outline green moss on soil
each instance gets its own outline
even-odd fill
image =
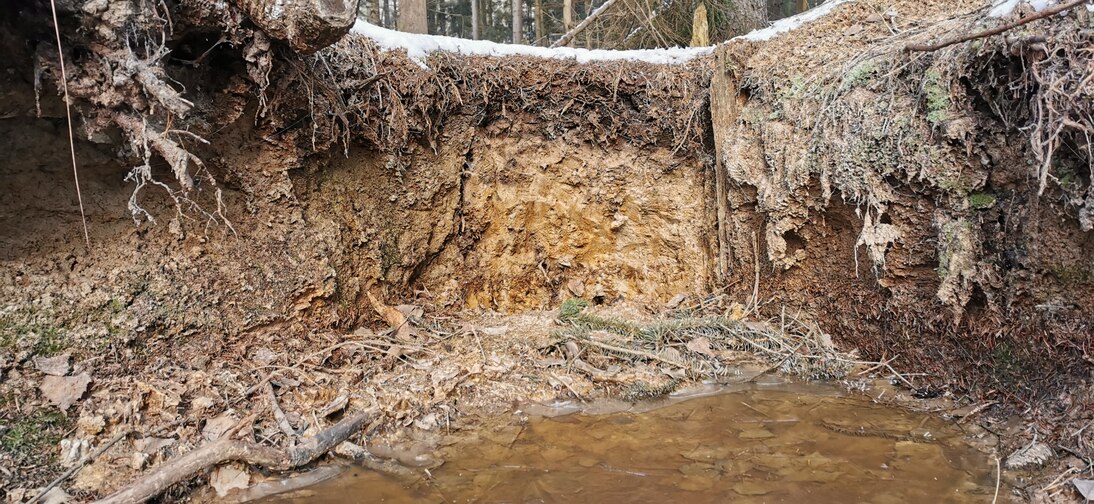
[[[991,208],[995,206],[997,200],[994,194],[978,192],[969,195],[968,200],[970,207],[976,210],[982,210]]]

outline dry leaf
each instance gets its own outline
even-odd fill
[[[411,320],[420,320],[424,315],[424,310],[422,307],[415,305],[407,305],[399,305],[395,307],[398,311]]]
[[[81,398],[86,391],[92,380],[86,372],[74,377],[46,376],[39,388],[43,394],[52,404],[56,405],[62,410],[66,410]]]
[[[667,302],[666,307],[669,309],[675,309],[681,305],[687,298],[686,294],[681,293],[676,295]]]
[[[215,489],[218,497],[225,497],[231,490],[240,489],[246,489],[249,485],[250,475],[246,468],[239,464],[231,464],[229,465],[217,467],[210,476],[209,481],[210,485]]]
[[[348,403],[349,397],[347,391],[341,391],[331,402],[319,409],[319,417],[326,417],[344,409]]]
[[[380,301],[370,292],[366,292],[375,310],[385,321],[390,327],[396,330],[396,335],[399,339],[410,340],[410,327],[408,323],[408,318],[404,313],[397,309],[389,306]]]
[[[35,357],[34,360],[35,367],[40,371],[48,375],[57,376],[64,376],[68,374],[71,368],[70,361],[70,354],[66,353],[58,356],[48,358],[42,357]]]
[[[55,487],[45,494],[38,502],[45,504],[61,504],[66,503],[72,500],[71,496],[61,488]]]
[[[716,356],[711,348],[709,339],[705,337],[699,337],[694,339],[693,339],[686,344],[686,348],[690,351],[710,357],[714,357]]]
[[[1094,480],[1088,479],[1080,479],[1077,478],[1070,481],[1086,501],[1094,500]]]
[[[206,422],[202,430],[202,436],[209,441],[213,441],[219,438],[239,421],[233,413],[224,413]]]

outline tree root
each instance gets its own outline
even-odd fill
[[[227,433],[218,440],[164,463],[150,473],[128,486],[97,502],[101,504],[114,504],[143,502],[161,493],[174,484],[181,482],[204,470],[228,461],[239,461],[280,471],[290,470],[310,463],[361,429],[373,414],[371,409],[347,417],[336,424],[303,441],[299,445],[282,450],[249,442],[231,439],[232,433]]]

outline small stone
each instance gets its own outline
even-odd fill
[[[70,354],[66,353],[53,357],[34,357],[34,363],[36,368],[45,374],[53,376],[64,376],[68,374],[71,369],[70,360]]]
[[[77,432],[84,437],[90,437],[100,434],[105,428],[106,423],[105,418],[101,415],[87,415],[85,416],[81,416],[77,421]]]
[[[571,293],[573,295],[580,298],[584,295],[585,291],[585,285],[581,280],[577,279],[572,279],[567,282],[567,288]]]

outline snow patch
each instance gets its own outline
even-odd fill
[[[808,23],[818,19],[828,14],[838,6],[850,0],[829,0],[823,4],[794,16],[781,19],[776,21],[769,27],[751,32],[736,38],[753,41],[762,41],[769,40],[780,34],[796,29]]]
[[[571,48],[567,47],[552,48],[524,45],[495,43],[491,41],[473,40],[446,36],[405,33],[380,27],[358,19],[350,32],[372,39],[382,49],[387,51],[404,50],[409,58],[425,68],[424,59],[432,52],[447,52],[469,56],[524,56],[544,58],[573,60],[579,63],[614,61],[632,61],[666,65],[683,64],[697,57],[711,54],[715,47],[649,49],[637,50],[614,50]],[[829,13],[838,6],[852,0],[829,0],[821,5],[797,15],[779,20],[770,26],[735,38],[752,41],[764,41],[786,32],[796,29]],[[1044,2],[1049,0],[1031,0]]]
[[[508,44],[435,35],[411,34],[388,29],[358,20],[351,32],[371,39],[383,50],[405,50],[408,57],[424,67],[424,58],[431,53],[441,51],[470,56],[525,56],[556,59],[567,59],[582,63],[625,60],[657,64],[681,64],[712,52],[714,47],[653,49],[643,50],[594,50],[564,47],[558,48],[548,48],[536,46]]]
[[[997,18],[1010,16],[1018,6],[1023,3],[1029,4],[1035,11],[1041,11],[1059,3],[1058,0],[993,0],[988,16]],[[1085,6],[1089,12],[1094,12],[1094,4],[1087,3]]]

